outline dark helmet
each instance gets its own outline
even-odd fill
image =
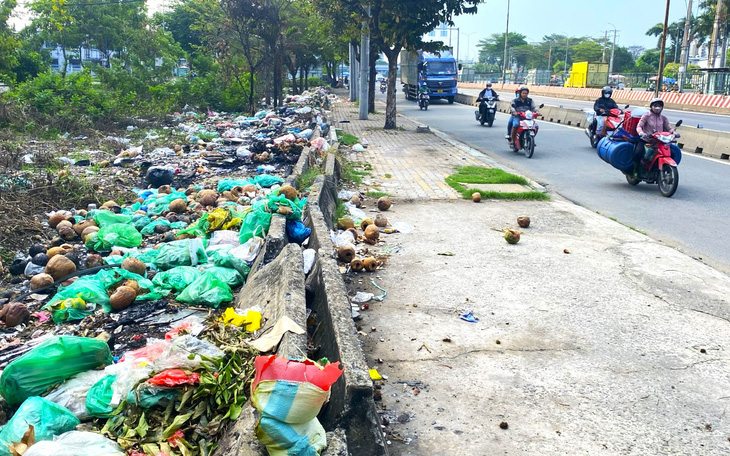
[[[610,97],[612,94],[613,90],[610,86],[607,86],[603,87],[601,92],[602,96],[605,96],[606,94]]]
[[[492,83],[491,82],[487,82],[486,85],[487,89],[488,88],[492,87]]]
[[[650,107],[652,107],[656,104],[660,105],[663,107],[664,107],[664,103],[662,99],[657,97],[657,98],[652,99],[650,103]]]
[[[518,93],[522,94],[520,93],[526,90],[529,96],[529,88],[525,86],[523,86],[519,88]]]

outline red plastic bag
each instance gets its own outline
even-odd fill
[[[342,370],[339,362],[327,364],[326,366],[321,367],[311,360],[307,359],[303,361],[295,361],[273,355],[269,356],[257,356],[255,360],[256,375],[251,387],[253,392],[260,381],[277,380],[282,380],[294,382],[308,382],[320,388],[325,391],[329,391],[331,385],[335,383],[342,374]]]
[[[188,384],[193,385],[199,383],[200,375],[196,373],[187,373],[186,371],[179,369],[169,369],[159,373],[148,380],[148,383],[159,386],[176,386]]]
[[[172,329],[165,334],[165,339],[169,340],[181,334],[188,334],[191,332],[193,324],[189,322],[183,322],[178,326]]]

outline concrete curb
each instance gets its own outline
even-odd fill
[[[678,130],[682,136],[678,140],[679,147],[684,151],[724,160],[730,159],[730,132],[721,132],[713,130],[700,129],[692,127],[682,126]],[[546,121],[585,129],[586,116],[583,110],[568,109],[551,106],[546,106],[540,109],[541,118]],[[455,100],[462,104],[476,106],[476,96],[460,94]],[[500,101],[498,111],[509,114],[509,102]]]

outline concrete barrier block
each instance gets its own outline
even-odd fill
[[[564,122],[567,125],[578,127],[585,127],[586,119],[586,114],[582,111],[578,110],[568,109],[566,114]]]
[[[285,217],[274,215],[272,218],[270,227],[261,251],[252,265],[250,275],[255,275],[258,271],[277,257],[288,243],[285,226],[286,221]]]
[[[678,131],[681,137],[676,140],[684,152],[713,156],[712,155],[714,149],[719,137],[711,133],[711,130],[705,130],[688,127],[680,127]]]

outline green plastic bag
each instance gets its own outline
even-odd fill
[[[104,260],[106,264],[121,264],[123,260],[129,257],[136,258],[147,264],[151,264],[157,256],[159,250],[151,249],[139,250],[135,248],[126,252],[123,256],[117,255],[111,255],[107,256]]]
[[[14,405],[22,402],[29,397],[42,394],[47,391],[50,386],[60,383],[76,374],[109,365],[113,362],[109,347],[106,342],[97,339],[69,336],[53,336],[30,351],[13,361],[5,368],[0,377],[0,392],[8,404]]]
[[[243,187],[244,186],[253,184],[253,182],[247,179],[224,179],[218,182],[217,192],[220,193],[231,190],[233,188],[239,186]]]
[[[143,227],[140,231],[142,235],[150,235],[154,233],[156,226],[160,225],[164,225],[170,227],[171,223],[165,219],[156,219],[158,220],[152,221]]]
[[[97,232],[87,237],[86,247],[98,251],[110,251],[114,246],[131,248],[139,246],[142,242],[143,238],[133,225],[117,223],[103,227]],[[89,244],[93,239],[93,245],[91,248]]]
[[[230,302],[233,298],[233,294],[228,284],[224,281],[213,274],[206,271],[196,280],[192,283],[178,296],[177,300],[185,303],[199,305],[201,304],[209,307],[218,308],[222,302]]]
[[[138,231],[142,231],[142,229],[150,223],[153,221],[150,217],[143,215],[135,215],[132,220],[132,222],[135,227]]]
[[[43,308],[43,309],[52,311],[53,321],[58,324],[65,321],[82,319],[86,316],[92,314],[95,310],[97,305],[102,306],[105,312],[111,312],[110,302],[104,286],[96,276],[82,276],[67,287],[61,286],[56,294]],[[62,309],[57,308],[57,303],[64,300],[74,298],[81,298],[85,303],[86,307],[69,307]]]
[[[202,240],[198,239],[184,239],[186,240],[173,241],[165,244],[158,249],[158,254],[154,261],[156,266],[163,270],[171,269],[177,266],[188,266],[207,263],[207,258]]]
[[[225,267],[213,266],[205,269],[205,271],[215,275],[229,285],[229,287],[234,288],[238,287],[244,284],[244,279],[240,273],[235,269]]]
[[[136,301],[151,300],[155,300],[167,295],[167,291],[156,287],[152,281],[135,273],[119,268],[105,269],[98,272],[95,276],[106,290],[110,289],[111,287],[119,282],[127,279],[136,281],[142,290],[147,290],[147,293],[137,296]]]
[[[35,441],[44,441],[53,440],[54,437],[73,430],[81,423],[69,410],[44,398],[38,397],[30,397],[22,403],[20,407],[0,432],[0,456],[11,456],[8,444],[21,441],[30,424],[34,426]]]
[[[214,266],[234,269],[241,275],[243,279],[247,278],[250,272],[250,266],[246,262],[226,253],[226,252],[220,251],[208,252],[209,260]]]
[[[280,177],[267,174],[261,174],[255,176],[251,179],[252,183],[259,186],[264,188],[268,188],[274,185],[283,183],[284,179]]]
[[[107,375],[95,383],[89,390],[86,397],[86,407],[89,415],[97,417],[107,417],[116,408],[111,405],[112,398],[114,393],[112,387],[112,386],[117,376],[111,375]]]
[[[132,221],[132,216],[123,214],[116,214],[110,211],[101,210],[95,214],[94,219],[97,225],[101,228],[111,225],[116,224],[130,224]]]
[[[173,289],[176,292],[180,292],[197,279],[201,274],[199,270],[193,267],[187,266],[179,266],[169,270],[158,272],[151,281],[159,288]]]
[[[264,238],[268,232],[271,222],[272,214],[264,211],[265,210],[254,210],[248,214],[241,225],[239,239],[241,244],[243,244],[253,237],[256,236]]]
[[[178,390],[162,388],[146,385],[143,383],[137,388],[129,392],[127,396],[127,403],[135,405],[147,409],[154,407],[163,400],[171,400],[175,398],[180,394]]]

